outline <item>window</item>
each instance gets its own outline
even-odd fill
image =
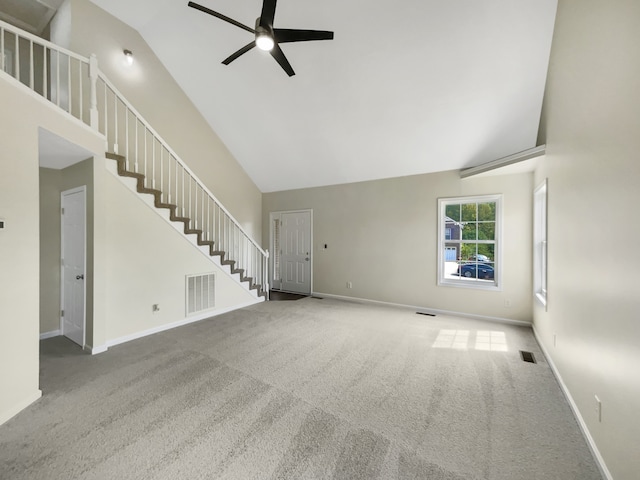
[[[533,267],[534,273],[534,293],[537,299],[546,307],[547,301],[547,181],[546,180],[534,190],[534,237],[533,241],[534,249],[534,263]]]
[[[486,289],[498,289],[500,285],[500,251],[501,211],[502,195],[489,195],[485,196],[439,199],[438,284],[444,285]]]

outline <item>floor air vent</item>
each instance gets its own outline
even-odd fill
[[[207,310],[209,310],[215,307],[215,276],[212,272],[207,274],[192,275],[186,276],[186,314],[190,315]]]
[[[537,362],[532,352],[524,351],[520,351],[520,355],[522,359],[524,362],[533,363],[537,363]]]
[[[421,312],[416,312],[416,314],[421,315],[435,317],[436,315],[431,313]]]

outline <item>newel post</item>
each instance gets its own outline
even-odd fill
[[[266,294],[267,301],[269,298],[269,292],[270,288],[269,283],[269,250],[265,250],[265,254],[263,262],[263,287],[267,295]]]
[[[89,61],[90,92],[90,125],[94,130],[99,130],[99,115],[97,105],[97,91],[98,69],[98,61],[95,54],[91,54]]]

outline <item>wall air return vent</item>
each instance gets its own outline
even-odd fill
[[[186,276],[186,315],[188,316],[215,308],[215,276],[212,272],[207,274],[191,275]]]

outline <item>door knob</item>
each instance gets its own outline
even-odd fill
[[[76,277],[77,280],[82,280],[84,279],[84,275],[82,274],[78,275]]]
[[[306,257],[305,260],[308,261],[309,261],[309,257]]]

